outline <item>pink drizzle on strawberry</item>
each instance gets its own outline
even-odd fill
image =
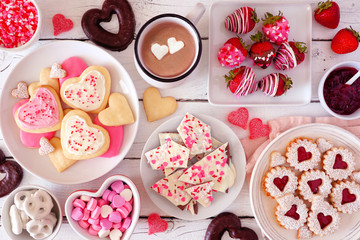
[[[218,55],[218,59],[221,66],[226,66],[232,68],[240,66],[240,65],[246,58],[239,49],[233,46],[232,44],[228,43],[227,43],[219,50]]]
[[[225,27],[230,31],[234,32],[238,34],[244,34],[250,31],[250,25],[248,19],[250,18],[249,16],[250,12],[248,7],[242,7],[238,9],[232,14],[227,16],[225,20]]]
[[[248,67],[245,67],[245,69],[242,75],[242,79],[241,82],[238,87],[234,93],[237,97],[244,96],[248,94],[250,94],[258,90],[258,84],[256,84],[256,78],[252,68]]]
[[[276,69],[283,70],[295,68],[297,65],[296,57],[295,53],[291,47],[288,42],[285,42],[281,44],[277,52],[274,62]]]
[[[278,73],[274,73],[266,76],[260,81],[260,89],[267,95],[269,95],[273,97],[275,96],[278,89],[279,81],[279,75]]]

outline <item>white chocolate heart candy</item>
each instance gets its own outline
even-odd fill
[[[122,236],[122,232],[118,229],[114,229],[110,232],[110,236],[109,234],[111,240],[120,240],[121,236]]]
[[[50,78],[65,78],[66,76],[66,72],[62,67],[60,64],[56,63],[53,63],[51,69],[50,74]]]
[[[155,57],[159,60],[160,60],[169,52],[169,48],[165,45],[161,45],[157,43],[153,43],[151,47],[151,51]]]
[[[47,219],[43,219],[37,220],[33,219],[27,223],[26,226],[26,230],[31,234],[29,235],[35,239],[42,239],[48,237],[53,231],[53,226],[51,220]]]
[[[169,48],[170,55],[171,54],[173,54],[180,50],[184,47],[184,42],[182,41],[177,41],[175,37],[172,37],[167,40],[167,41]]]
[[[20,191],[17,193],[16,194],[14,198],[14,202],[17,208],[17,209],[22,210],[24,210],[24,203],[27,198],[31,197],[31,194],[33,194],[29,191]]]
[[[98,233],[99,238],[107,238],[105,237],[109,236],[110,232],[110,230],[107,230],[101,229]]]
[[[18,235],[22,233],[22,224],[20,215],[17,208],[16,209],[16,205],[12,205],[9,212],[11,225],[12,232],[16,235]]]
[[[50,195],[44,191],[43,190],[39,190],[35,192],[35,194],[25,200],[24,205],[24,210],[25,212],[30,218],[35,219],[41,219],[45,217],[50,213],[52,208],[53,208],[53,203]]]

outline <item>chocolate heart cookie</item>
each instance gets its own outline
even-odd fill
[[[214,218],[209,225],[206,232],[205,236],[205,240],[220,240],[225,231],[228,231],[231,238],[251,240],[256,240],[258,239],[257,235],[254,231],[250,229],[245,227],[241,227],[241,222],[239,218],[234,214],[229,212],[223,212]]]
[[[17,162],[13,161],[6,161],[4,153],[0,150],[0,173],[4,173],[6,174],[4,178],[0,181],[0,197],[2,197],[8,194],[14,190],[20,183],[22,179],[23,175],[23,171],[21,167]]]
[[[121,51],[127,48],[134,38],[135,28],[135,17],[131,6],[127,0],[105,0],[103,4],[102,9],[91,9],[84,13],[81,22],[82,27],[84,32],[89,39],[95,43],[107,49],[117,51]],[[99,25],[102,22],[109,22],[113,14],[116,14],[118,19],[119,29],[118,33],[114,34],[107,31]]]

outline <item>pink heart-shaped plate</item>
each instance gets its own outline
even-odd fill
[[[140,207],[140,196],[137,188],[135,184],[127,177],[123,175],[113,175],[105,180],[97,191],[85,190],[80,190],[76,191],[69,195],[65,203],[65,213],[69,223],[73,230],[84,239],[95,240],[99,240],[101,239],[97,236],[90,235],[87,231],[80,226],[77,221],[73,220],[71,217],[71,213],[73,208],[72,203],[75,199],[83,195],[87,195],[93,197],[101,197],[105,190],[108,189],[113,182],[120,180],[127,184],[130,188],[133,194],[133,209],[131,213],[132,222],[130,226],[124,233],[121,240],[125,240],[129,239],[136,226],[139,217]]]

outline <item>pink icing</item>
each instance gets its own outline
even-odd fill
[[[219,51],[218,54],[218,60],[221,66],[226,66],[232,68],[240,66],[241,64],[246,58],[240,50],[231,44],[230,43],[226,43]]]
[[[30,148],[39,148],[40,146],[40,139],[43,137],[45,137],[50,140],[52,138],[53,138],[56,132],[56,131],[44,133],[32,133],[26,132],[20,129],[20,139],[23,145]],[[29,101],[29,99],[25,99],[16,103],[13,108],[13,115],[15,115],[15,113],[19,107],[23,105]]]
[[[61,66],[67,73],[66,77],[64,78],[60,78],[59,81],[60,86],[61,86],[63,82],[69,78],[75,77],[79,77],[84,70],[88,67],[87,65],[81,58],[77,57],[70,57],[62,62]]]
[[[249,9],[248,7],[242,7],[238,9],[234,11],[234,13],[228,16],[225,20],[225,25],[226,29],[239,34],[244,34],[248,32],[249,32],[250,26],[248,19],[250,14]]]
[[[23,105],[19,108],[17,117],[20,123],[24,128],[31,129],[40,129],[55,126],[59,121],[59,113],[58,104],[54,96],[50,90],[46,88],[42,87],[38,88],[33,98],[27,103]]]
[[[97,125],[101,126],[107,130],[109,134],[110,138],[110,145],[108,151],[99,157],[103,157],[108,158],[113,157],[119,154],[119,151],[122,145],[123,139],[123,126],[116,126],[114,127],[110,126],[106,126],[101,123],[98,119],[98,116],[96,116],[95,120],[94,118],[94,123]]]
[[[278,24],[272,24],[268,26],[264,26],[262,27],[262,31],[263,31],[269,40],[269,41],[279,45],[282,43],[287,41],[288,40],[288,36],[290,29],[289,23],[287,19],[283,17],[276,23]]]

